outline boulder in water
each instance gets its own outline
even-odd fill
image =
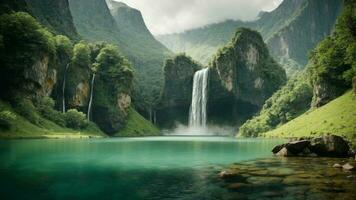
[[[334,135],[330,135],[332,136],[326,136],[312,139],[310,145],[310,150],[315,153],[319,156],[332,157],[347,157],[350,148],[348,142],[343,139],[342,137]]]
[[[303,140],[295,141],[280,145],[276,146],[272,151],[275,155],[280,156],[310,156],[315,157],[313,156],[334,157],[345,157],[350,156],[349,146],[348,142],[343,139],[343,138],[339,136],[332,135],[330,136],[326,136],[307,140]]]

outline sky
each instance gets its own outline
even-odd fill
[[[146,24],[150,30],[155,35],[182,32],[186,30],[203,26],[209,24],[223,21],[227,19],[254,20],[260,11],[270,11],[276,8],[283,0],[115,0],[123,2],[132,7],[140,10],[144,18]]]

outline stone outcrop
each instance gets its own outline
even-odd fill
[[[262,38],[258,32],[243,28],[240,28],[236,33],[230,44],[219,50],[211,64],[209,90],[209,118],[212,120],[225,117],[226,122],[233,124],[237,122],[243,122],[254,114],[272,94],[282,86],[286,81],[286,74],[282,67],[277,64],[269,54],[268,50]]]
[[[308,140],[293,141],[288,143],[276,146],[272,151],[275,155],[280,156],[286,157],[293,156],[306,156],[337,157],[348,157],[350,148],[348,142],[343,139],[342,137],[334,135],[329,136],[325,136],[317,138],[313,138]]]
[[[40,59],[34,63],[31,67],[25,69],[24,73],[24,77],[26,81],[26,84],[24,84],[25,91],[29,91],[28,93],[33,97],[38,97],[49,96],[52,92],[53,88],[57,81],[57,71],[55,68],[51,68],[50,65],[50,60],[48,56],[44,56]]]

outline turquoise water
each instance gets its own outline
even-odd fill
[[[152,137],[148,138],[103,139],[89,140],[20,140],[0,141],[0,199],[223,199],[228,192],[217,184],[216,175],[220,170],[230,164],[260,158],[268,158],[272,157],[270,150],[276,145],[284,142],[280,140],[254,139],[239,139],[224,137]]]

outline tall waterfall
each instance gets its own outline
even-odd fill
[[[67,72],[70,64],[68,63],[66,66],[64,73],[62,87],[62,112],[65,113],[66,111],[65,96],[66,80]]]
[[[207,122],[207,112],[208,90],[208,84],[209,68],[205,68],[196,72],[194,76],[193,83],[192,101],[191,104],[189,118],[189,126],[192,127],[205,127]]]
[[[90,98],[88,106],[87,117],[88,121],[90,121],[90,117],[92,105],[93,96],[94,90],[95,76],[96,74],[94,73],[92,77],[91,84]]]

